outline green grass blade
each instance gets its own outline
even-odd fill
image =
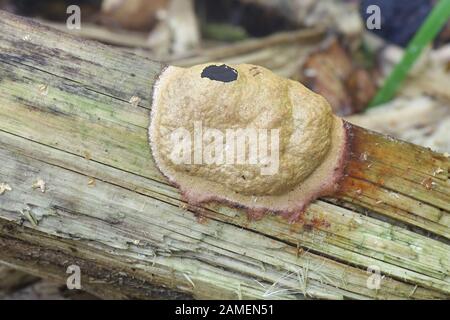
[[[395,67],[377,94],[369,104],[368,108],[371,108],[389,101],[393,98],[398,88],[403,82],[414,63],[420,55],[423,50],[436,36],[450,17],[450,0],[440,0],[435,6],[413,38],[409,43],[402,59]]]

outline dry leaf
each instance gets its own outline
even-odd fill
[[[303,66],[302,73],[302,80],[307,87],[324,96],[328,101],[336,114],[343,116],[348,115],[362,110],[372,98],[376,92],[376,86],[369,72],[365,69],[354,66],[351,57],[347,51],[340,45],[335,38],[325,48],[310,55],[306,60]]]
[[[169,0],[103,0],[102,7],[102,23],[115,27],[119,26],[123,28],[134,30],[148,30],[153,27],[157,19],[157,11],[166,9],[168,1]]]

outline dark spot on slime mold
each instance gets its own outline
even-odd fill
[[[205,68],[202,72],[201,77],[203,78],[207,78],[211,80],[223,82],[225,83],[234,81],[236,80],[238,76],[238,71],[224,64],[223,64],[219,66],[215,65],[211,65]]]

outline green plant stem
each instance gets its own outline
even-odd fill
[[[371,108],[387,102],[391,100],[395,94],[398,88],[402,84],[408,73],[423,50],[436,36],[446,22],[450,17],[450,0],[440,0],[435,6],[411,41],[409,43],[406,49],[402,60],[396,65],[394,69],[386,80],[383,86],[369,104],[368,108]]]

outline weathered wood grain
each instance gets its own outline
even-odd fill
[[[352,155],[347,168],[347,174],[340,192],[337,197],[362,206],[371,210],[424,229],[446,238],[450,239],[450,182],[449,177],[450,159],[431,150],[368,131],[357,127],[353,127]]]
[[[56,32],[2,12],[0,18],[0,182],[8,183],[12,189],[0,196],[0,259],[40,275],[66,279],[65,267],[77,263],[83,272],[86,290],[100,296],[154,298],[154,286],[197,298],[300,298],[304,297],[337,298],[448,298],[450,293],[450,265],[448,217],[448,159],[419,147],[395,141],[355,128],[352,164],[340,195],[329,202],[339,201],[339,205],[318,200],[311,205],[300,223],[290,225],[279,217],[269,216],[259,221],[248,221],[245,214],[235,209],[213,204],[200,208],[186,208],[178,193],[155,168],[147,143],[147,130],[152,84],[162,66],[145,58]],[[367,267],[378,266],[384,277],[378,290],[369,289]],[[372,211],[433,233],[437,238],[429,237],[405,226],[380,220]],[[37,179],[45,180],[47,189],[44,193],[31,187]],[[356,205],[369,211],[369,215],[343,207]],[[141,100],[137,106],[128,102],[134,96]],[[433,179],[429,190],[421,178]]]

